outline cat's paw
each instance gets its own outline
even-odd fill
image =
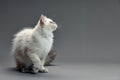
[[[26,73],[27,72],[25,68],[21,68],[20,72]]]
[[[48,69],[47,68],[43,68],[38,71],[41,73],[48,73]]]
[[[27,68],[23,67],[19,69],[16,69],[20,72],[24,73],[28,73],[29,71]]]
[[[31,71],[29,72],[33,74],[34,74],[38,73],[39,69],[40,68],[33,67]]]

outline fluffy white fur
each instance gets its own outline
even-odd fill
[[[13,41],[13,45],[12,52],[15,58],[16,62],[17,68],[23,68],[21,67],[31,66],[29,65],[33,64],[33,70],[36,74],[38,71],[47,72],[48,72],[48,69],[44,67],[44,63],[47,56],[47,55],[52,47],[53,41],[53,36],[54,38],[53,31],[56,30],[57,26],[57,25],[54,21],[50,19],[45,16],[41,15],[40,19],[35,27],[33,28],[24,29],[19,32],[15,35],[15,37]]]

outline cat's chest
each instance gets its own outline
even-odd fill
[[[40,38],[38,42],[38,47],[41,49],[39,49],[41,53],[47,54],[50,50],[52,46],[53,42],[53,39],[51,38]]]
[[[41,38],[39,41],[40,46],[43,47],[41,46],[46,47],[48,46],[48,47],[52,45],[53,41],[53,39],[49,38]]]

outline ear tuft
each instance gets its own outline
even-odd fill
[[[41,27],[43,27],[45,20],[45,19],[44,15],[41,15],[40,19],[40,23]]]

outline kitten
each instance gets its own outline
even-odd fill
[[[41,15],[40,19],[35,27],[33,28],[24,29],[19,32],[16,34],[14,40],[13,38],[13,43],[12,52],[15,58],[16,64],[18,66],[16,66],[19,71],[26,72],[36,73],[39,72],[48,72],[48,69],[44,67],[45,60],[48,54],[52,47],[53,41],[53,36],[54,38],[53,31],[55,31],[57,28],[57,24],[52,20],[43,15]]]

